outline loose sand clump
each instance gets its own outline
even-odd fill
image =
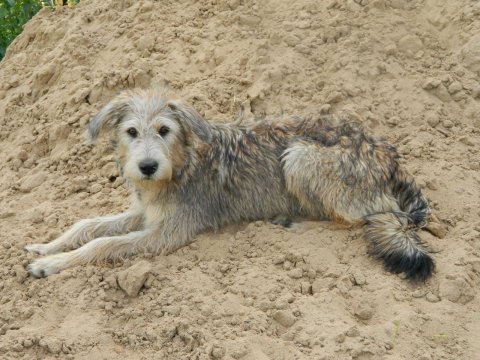
[[[273,1],[184,1],[83,0],[74,9],[43,10],[25,26],[25,32],[12,44],[0,68],[0,358],[150,359],[475,359],[480,352],[480,303],[478,292],[480,281],[480,163],[479,4],[474,1],[393,0]],[[52,240],[78,219],[123,211],[129,199],[106,136],[95,148],[84,141],[85,126],[93,115],[122,88],[166,84],[209,119],[222,122],[232,120],[243,102],[247,115],[318,112],[347,114],[395,144],[431,202],[436,220],[433,235],[422,231],[421,236],[436,253],[437,273],[428,283],[415,286],[383,270],[381,264],[367,256],[367,247],[358,230],[338,229],[328,223],[301,223],[289,230],[262,222],[229,227],[216,234],[201,234],[196,242],[168,256],[138,256],[117,264],[77,267],[45,279],[33,280],[23,269],[34,256],[22,250],[25,244]]]

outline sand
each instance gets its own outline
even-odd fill
[[[72,9],[42,10],[25,28],[0,65],[0,359],[260,359],[480,359],[480,214],[479,210],[480,190],[480,4],[474,1],[396,0],[367,0],[299,1],[275,0],[183,1],[83,0]],[[423,230],[420,235],[434,252],[438,271],[428,283],[416,285],[384,271],[381,263],[367,256],[367,246],[359,230],[341,229],[327,222],[298,223],[291,230],[263,222],[241,224],[198,236],[194,243],[167,256],[141,255],[117,263],[76,267],[44,279],[32,279],[24,268],[36,256],[22,251],[25,244],[50,241],[79,219],[120,212],[128,207],[128,192],[117,170],[108,136],[93,147],[85,142],[85,126],[94,114],[121,89],[166,83],[209,120],[221,122],[232,120],[243,102],[249,114],[305,114],[311,112],[346,114],[363,122],[374,134],[382,135],[398,147],[404,166],[413,173],[429,198],[436,219],[436,237]]]

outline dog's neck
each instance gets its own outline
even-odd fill
[[[135,191],[135,194],[138,201],[139,202],[144,205],[147,205],[154,202],[158,202],[158,199],[167,197],[168,193],[169,193],[168,189],[170,185],[170,182],[164,181],[159,181],[145,180],[143,181],[139,181],[132,184]]]

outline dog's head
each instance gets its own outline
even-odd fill
[[[89,135],[93,143],[103,129],[115,129],[115,141],[120,164],[125,177],[135,183],[147,185],[152,182],[169,182],[184,165],[188,156],[188,148],[196,144],[209,141],[209,132],[208,123],[191,107],[181,102],[168,99],[164,90],[127,90],[118,95],[95,116],[89,125]]]

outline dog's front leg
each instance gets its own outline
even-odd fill
[[[148,227],[140,231],[136,231],[123,235],[98,238],[73,251],[47,256],[34,261],[26,268],[34,277],[44,277],[76,265],[99,262],[107,260],[114,260],[143,252],[149,252],[166,254],[188,243],[199,231],[203,230],[201,215],[191,209],[179,209],[157,223],[150,223]]]
[[[50,254],[54,254],[63,251],[72,249],[82,245],[96,238],[123,234],[131,231],[138,230],[143,226],[143,213],[131,210],[121,214],[81,220],[75,224],[68,230],[54,241],[46,244],[32,244],[25,246],[25,250],[43,255]]]
[[[153,247],[153,242],[158,241],[159,234],[157,229],[149,229],[129,233],[124,235],[97,238],[89,242],[83,246],[75,250],[48,256],[35,260],[28,266],[27,270],[35,277],[44,277],[61,271],[62,270],[78,265],[99,262],[107,260],[114,260],[138,253],[148,251]]]

